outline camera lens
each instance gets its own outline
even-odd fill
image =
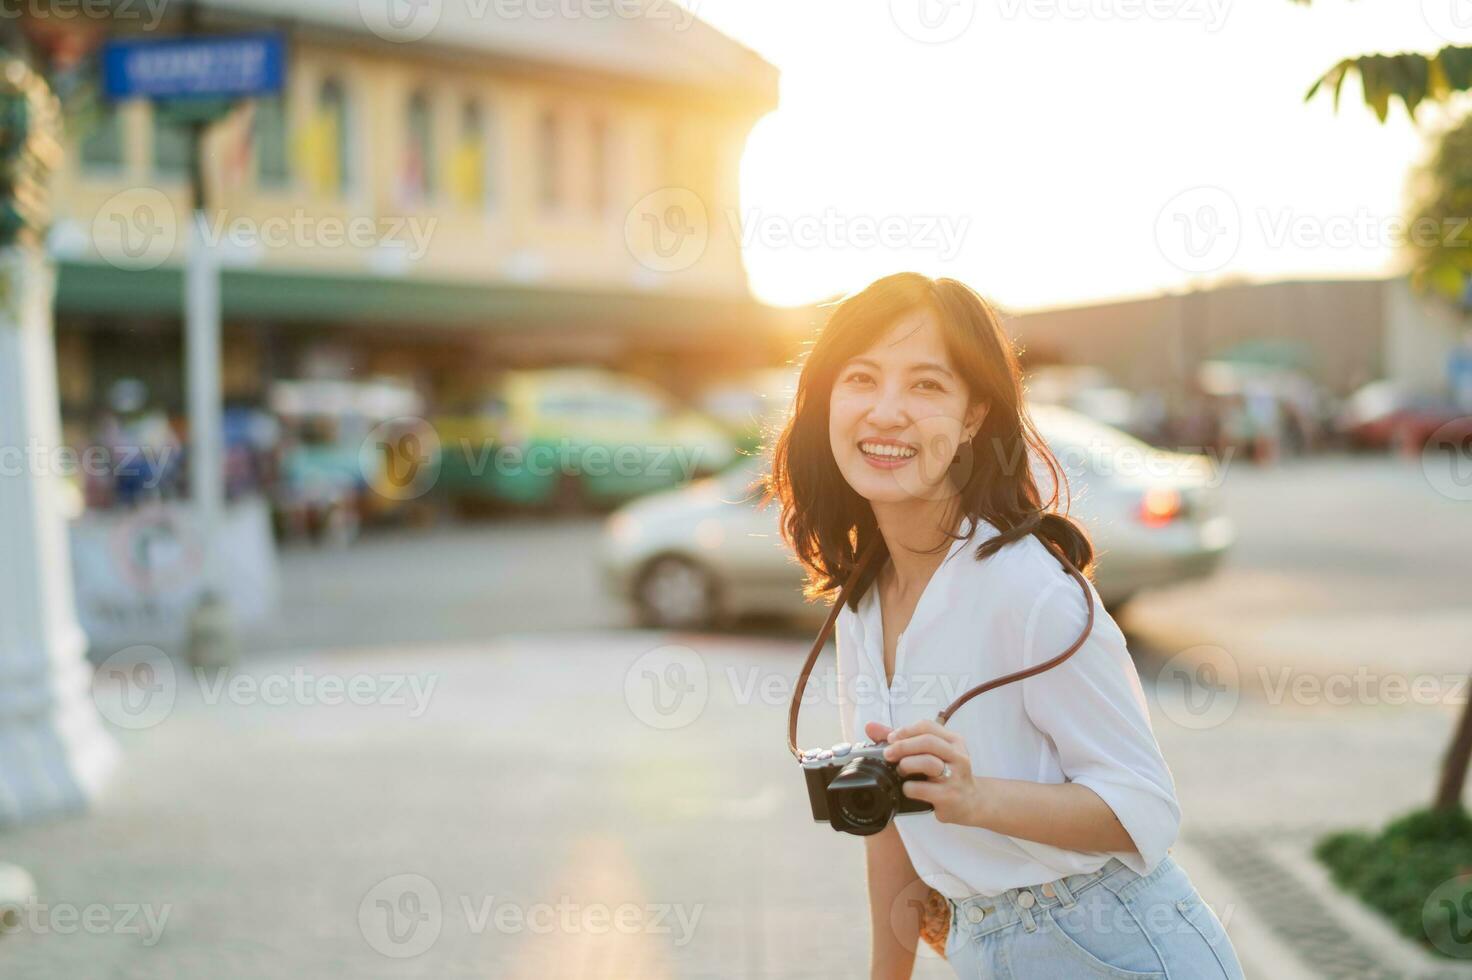
[[[839,810],[845,818],[854,824],[867,824],[879,818],[882,812],[877,795],[871,790],[864,789],[842,794]]]
[[[885,827],[895,812],[900,781],[892,767],[879,760],[868,758],[852,760],[829,784],[827,791],[830,820],[836,829],[860,835],[877,833]]]

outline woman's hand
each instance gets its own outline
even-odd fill
[[[900,775],[923,774],[927,779],[904,782],[901,790],[907,797],[930,803],[939,821],[993,830],[998,833],[1072,850],[1138,854],[1137,846],[1107,803],[1091,788],[1075,782],[1049,784],[974,775],[963,739],[931,719],[892,730],[872,721],[866,727],[866,735],[876,743],[890,742],[884,752],[886,760],[896,762]],[[942,778],[948,764],[950,776]]]
[[[902,784],[902,791],[907,797],[929,803],[940,822],[980,826],[981,795],[979,782],[972,772],[969,756],[963,739],[935,721],[926,719],[894,730],[873,721],[866,726],[866,735],[876,743],[889,743],[884,752],[885,759],[896,766],[902,777],[920,773],[926,780],[911,780]]]

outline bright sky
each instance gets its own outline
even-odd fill
[[[799,303],[846,291],[900,268],[961,278],[1011,309],[1058,305],[1168,290],[1224,277],[1364,276],[1393,272],[1407,169],[1424,153],[1424,139],[1398,104],[1384,126],[1362,102],[1357,78],[1347,83],[1337,117],[1326,95],[1302,101],[1311,82],[1342,57],[1370,52],[1435,51],[1453,39],[1472,43],[1472,30],[1451,25],[1452,0],[1318,0],[1311,8],[1277,0],[688,0],[701,17],[762,55],[782,70],[781,107],[756,125],[743,163],[742,200],[748,267],[755,292],[769,303]],[[1423,110],[1422,131],[1432,130],[1439,117]]]

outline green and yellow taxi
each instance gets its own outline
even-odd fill
[[[434,421],[442,455],[438,486],[452,499],[478,499],[528,506],[606,506],[720,472],[736,458],[736,445],[720,426],[700,413],[680,407],[668,394],[642,379],[591,368],[512,371]]]

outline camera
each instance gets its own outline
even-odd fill
[[[853,743],[840,743],[829,749],[810,749],[802,752],[800,762],[803,769],[814,821],[828,821],[835,830],[861,836],[873,835],[884,829],[896,814],[927,812],[933,809],[930,804],[907,797],[901,791],[902,782],[926,779],[920,774],[903,776],[882,756],[886,745],[865,741]]]

